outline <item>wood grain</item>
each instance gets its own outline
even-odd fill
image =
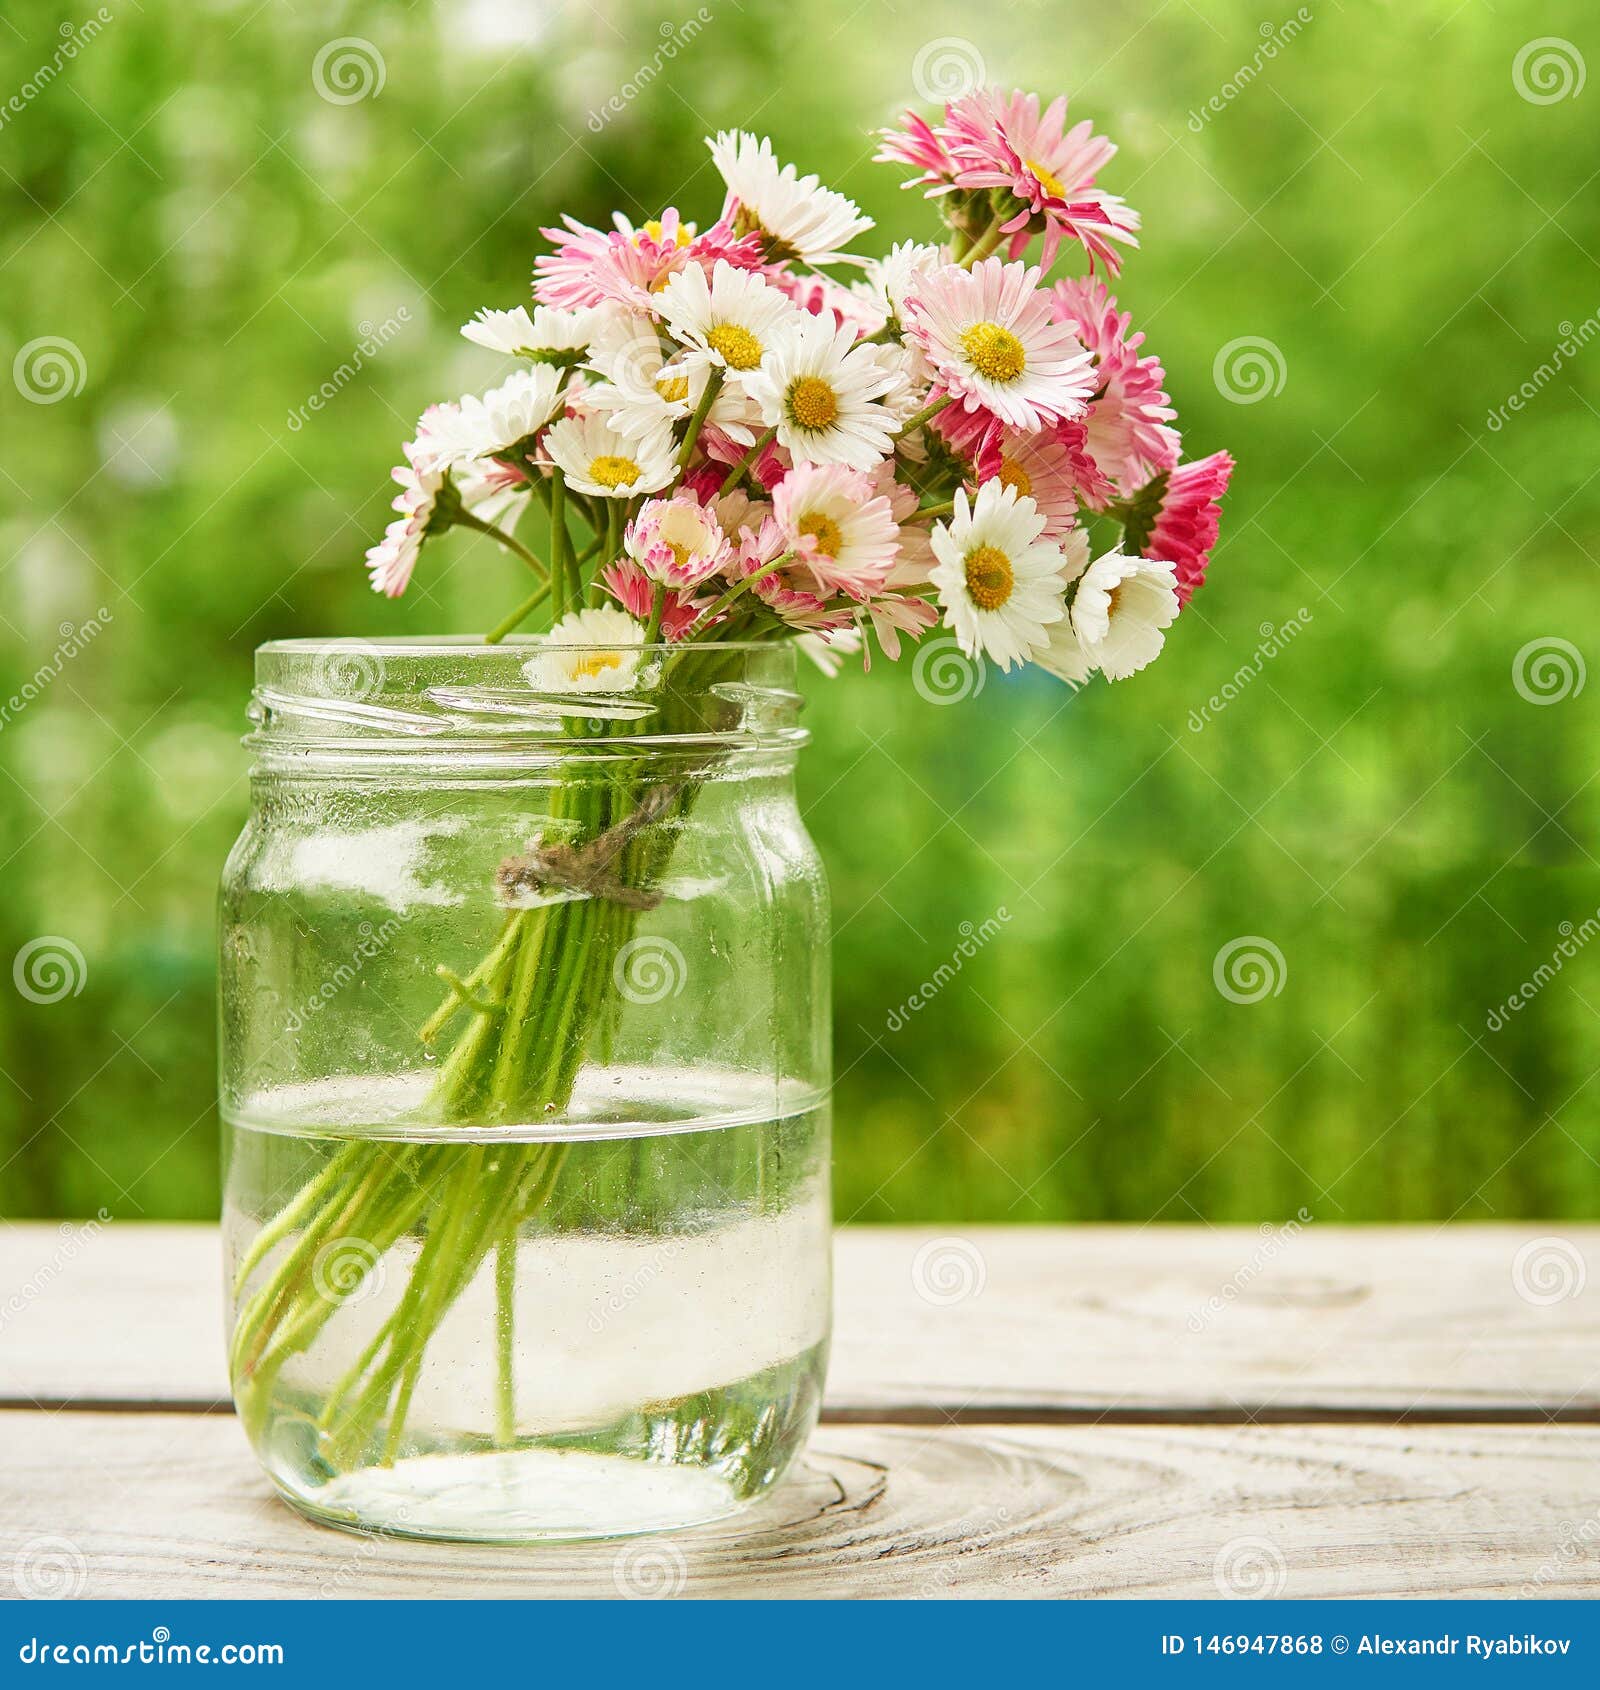
[[[668,1538],[507,1551],[360,1538],[307,1524],[271,1497],[231,1417],[10,1411],[0,1495],[0,1563],[22,1587],[97,1597],[512,1597],[676,1594],[685,1597],[973,1597],[1218,1596],[1600,1595],[1600,1430],[1590,1428],[1037,1427],[1008,1429],[849,1426],[820,1431],[801,1471],[753,1515]]]
[[[1117,1227],[842,1229],[837,1240],[836,1339],[827,1413],[849,1419],[1204,1417],[1232,1419],[1427,1416],[1600,1418],[1600,1227],[1339,1228],[1312,1223],[1291,1237],[1250,1228]],[[67,1230],[30,1224],[0,1231],[0,1403],[200,1407],[226,1405],[219,1256],[213,1227],[110,1224],[62,1259]],[[1517,1288],[1517,1252],[1552,1231],[1588,1275],[1582,1292],[1545,1301],[1561,1278]]]

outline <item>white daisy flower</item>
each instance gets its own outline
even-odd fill
[[[511,310],[480,309],[473,320],[462,327],[461,334],[476,344],[504,354],[527,357],[537,363],[565,367],[581,362],[594,334],[600,313],[592,310],[569,310],[537,305],[531,314],[521,306]]]
[[[966,272],[953,264],[917,277],[906,298],[908,337],[923,348],[940,382],[968,411],[987,410],[1013,428],[1032,432],[1059,420],[1080,417],[1097,382],[1092,358],[1067,327],[1052,318],[1052,296],[1038,288],[1039,271],[989,258]]]
[[[841,248],[874,225],[850,199],[821,187],[818,175],[798,176],[795,165],[778,166],[770,140],[745,132],[727,131],[706,142],[729,193],[723,216],[732,215],[737,233],[758,232],[763,238],[768,261],[799,259],[813,265],[837,262],[860,262],[845,255]]]
[[[879,357],[879,347],[857,344],[852,327],[835,327],[832,317],[809,317],[785,343],[772,350],[744,386],[759,407],[763,422],[777,428],[776,440],[799,462],[842,464],[861,471],[871,470],[890,453],[897,417],[877,401],[903,384],[901,374]]]
[[[1126,678],[1150,664],[1164,647],[1164,631],[1179,615],[1175,573],[1172,564],[1111,552],[1093,560],[1081,574],[1070,612],[1070,625],[1084,656],[1110,680]]]
[[[752,375],[767,355],[787,341],[807,316],[758,275],[718,260],[709,285],[702,267],[693,265],[673,276],[656,297],[657,307],[672,333],[710,362],[725,368],[737,379]]]
[[[930,578],[946,611],[946,619],[969,658],[987,654],[1005,670],[1046,646],[1049,626],[1064,618],[1065,560],[1058,546],[1039,542],[1045,523],[1032,500],[993,480],[982,485],[970,504],[964,488],[956,491],[952,518],[935,526],[929,538],[937,561]]]
[[[652,321],[634,316],[617,319],[602,328],[589,352],[588,366],[603,379],[585,394],[589,403],[609,411],[614,428],[632,440],[665,426],[670,427],[690,416],[703,394],[711,366],[706,360],[682,352],[669,356]],[[715,397],[707,419],[742,446],[754,443],[755,410],[737,389],[725,387]]]
[[[656,492],[670,484],[676,473],[673,436],[665,425],[634,439],[620,433],[603,410],[586,410],[578,416],[564,418],[549,429],[544,441],[544,453],[563,473],[570,488],[605,498],[630,498],[637,494]]]
[[[534,437],[561,409],[559,372],[547,364],[514,373],[506,382],[482,395],[465,395],[457,404],[432,407],[419,424],[418,443],[421,460],[431,467],[461,465],[510,450]]]
[[[886,258],[870,261],[867,266],[867,280],[872,296],[881,303],[888,315],[898,321],[905,316],[907,294],[921,278],[930,275],[950,261],[940,247],[930,244],[907,241],[894,244]]]
[[[583,609],[564,616],[545,637],[540,653],[523,666],[523,673],[534,688],[543,692],[625,692],[633,689],[641,660],[646,627],[627,613],[611,607]]]

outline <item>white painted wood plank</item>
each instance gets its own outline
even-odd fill
[[[1600,1227],[1333,1228],[1311,1224],[1292,1236],[1242,1227],[844,1228],[837,1238],[836,1340],[828,1393],[829,1411],[894,1417],[906,1408],[1030,1412],[1376,1410],[1600,1412]],[[46,1224],[0,1229],[0,1401],[207,1403],[226,1399],[219,1258],[214,1227],[111,1224],[92,1234]]]
[[[308,1524],[272,1498],[231,1416],[7,1412],[0,1424],[0,1577],[30,1589],[97,1597],[606,1597],[667,1589],[686,1597],[959,1596],[1425,1596],[1600,1595],[1600,1428],[1394,1428],[1223,1427],[823,1428],[797,1477],[744,1519],[663,1538],[506,1551],[358,1538]]]

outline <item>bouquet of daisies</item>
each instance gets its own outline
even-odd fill
[[[403,593],[425,543],[454,526],[487,532],[532,568],[538,584],[488,637],[494,642],[541,613],[550,631],[533,677],[543,686],[595,684],[593,648],[799,635],[818,658],[875,644],[889,659],[942,620],[970,659],[1036,663],[1070,683],[1130,676],[1160,653],[1166,629],[1204,577],[1232,464],[1225,452],[1184,464],[1162,368],[1105,285],[1139,226],[1136,213],[1094,181],[1116,149],[1085,122],[1066,127],[1066,102],[992,90],[951,101],[937,125],[907,113],[903,129],[884,132],[878,159],[902,164],[945,215],[941,244],[901,243],[874,260],[847,250],[873,225],[851,201],[777,160],[767,139],[727,132],[708,142],[727,193],[719,218],[702,232],[672,209],[640,228],[593,229],[568,217],[534,267],[534,308],[483,309],[462,334],[523,364],[494,390],[428,409],[396,472],[399,516],[366,560],[376,590]],[[1064,249],[1085,255],[1087,274],[1045,282]],[[585,650],[578,674],[560,648]]]
[[[851,201],[776,159],[769,141],[731,132],[709,142],[727,193],[717,219],[701,229],[671,209],[641,227],[591,228],[568,217],[534,265],[533,308],[483,309],[461,332],[520,365],[500,386],[427,409],[396,473],[399,515],[366,560],[377,591],[403,594],[425,546],[453,527],[490,535],[531,572],[528,594],[487,637],[494,643],[526,625],[539,634],[525,669],[533,694],[570,700],[562,731],[584,737],[627,729],[625,705],[653,710],[664,734],[703,734],[722,644],[795,638],[827,669],[848,652],[891,659],[942,621],[970,660],[1039,665],[1070,684],[1127,677],[1148,664],[1205,572],[1232,463],[1225,453],[1183,464],[1162,368],[1106,288],[1139,224],[1124,202],[1094,184],[1115,149],[1055,103],[992,91],[953,100],[935,125],[913,115],[883,137],[878,158],[903,165],[943,214],[942,238],[867,259],[848,250],[873,225]],[[507,1331],[517,1228],[552,1198],[564,1150],[558,1142],[510,1143],[462,1156],[436,1142],[394,1148],[353,1141],[258,1236],[239,1269],[233,1375],[245,1413],[268,1414],[275,1376],[314,1341],[350,1290],[307,1269],[343,1235],[383,1250],[405,1235],[424,1235],[405,1295],[324,1405],[319,1429],[333,1463],[394,1460],[428,1341],[491,1252]],[[624,756],[613,780],[553,793],[550,825],[560,839],[507,857],[486,900],[499,925],[475,966],[437,967],[447,993],[419,1036],[438,1069],[431,1116],[460,1124],[559,1120],[588,1049],[614,1009],[614,963],[658,893],[694,783],[653,781]],[[1086,272],[1046,285],[1046,274],[1064,252],[1082,253]],[[502,1378],[503,1433],[513,1426],[510,1366]]]

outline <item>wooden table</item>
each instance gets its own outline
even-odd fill
[[[837,1340],[823,1423],[797,1476],[740,1521],[677,1534],[652,1563],[683,1596],[829,1596],[1600,1595],[1600,1227],[1338,1228],[1316,1224],[1292,1234],[1239,1227],[844,1229],[838,1239]],[[21,1549],[48,1537],[76,1570],[82,1596],[615,1596],[640,1570],[616,1544],[483,1550],[352,1537],[306,1524],[273,1499],[229,1411],[222,1361],[219,1253],[212,1227],[115,1224],[90,1233],[40,1224],[0,1229],[0,1583]]]

